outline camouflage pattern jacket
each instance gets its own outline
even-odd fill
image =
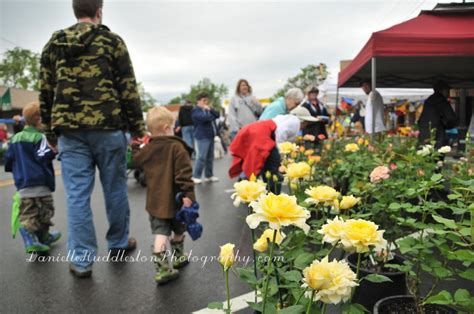
[[[41,115],[49,139],[54,141],[55,134],[60,133],[61,129],[72,129],[109,130],[126,129],[136,136],[142,135],[144,131],[144,124],[139,93],[131,61],[124,41],[105,26],[81,22],[66,29],[55,32],[44,48],[41,57],[40,82],[40,95]]]

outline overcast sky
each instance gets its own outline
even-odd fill
[[[341,60],[353,58],[366,42],[372,33],[417,16],[420,10],[433,8],[438,1],[424,0],[380,0],[366,1],[362,0],[264,1],[144,1],[104,0],[104,24],[123,38],[128,46],[135,69],[137,78],[158,101],[163,102],[188,90],[190,85],[207,76],[213,81],[227,85],[232,93],[239,78],[248,78],[258,98],[269,97],[302,67],[312,63],[324,62],[330,67],[331,81],[335,81]],[[27,48],[39,53],[54,31],[75,24],[70,0],[0,0],[0,53],[15,46]]]

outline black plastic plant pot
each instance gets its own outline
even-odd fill
[[[393,282],[388,282],[376,283],[365,280],[362,280],[359,285],[355,290],[352,302],[361,304],[370,311],[378,300],[391,296],[404,295],[407,293],[406,282],[406,276],[404,272],[395,271],[391,272],[378,272],[362,268],[359,271],[359,279],[371,274],[376,274],[383,275],[391,279]],[[347,260],[352,270],[356,273],[357,267],[357,253],[352,253],[347,256]],[[403,264],[404,258],[399,255],[395,255],[393,260],[389,262],[392,264]]]
[[[417,312],[415,307],[415,303],[413,297],[408,295],[400,295],[398,296],[393,296],[385,298],[380,300],[375,304],[373,314],[416,314]],[[430,304],[426,304],[423,308],[425,314],[454,314],[458,312],[454,309],[446,305]]]

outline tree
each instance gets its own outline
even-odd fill
[[[183,100],[187,100],[192,103],[196,103],[198,94],[202,92],[208,93],[209,97],[209,103],[216,108],[221,108],[222,98],[228,94],[228,89],[225,85],[212,83],[209,78],[204,78],[195,85],[191,85],[189,93],[184,93],[179,96],[172,99],[169,103],[174,104],[182,102]]]
[[[311,64],[301,69],[300,73],[293,77],[288,79],[284,87],[277,91],[273,98],[277,98],[285,95],[286,92],[291,88],[297,87],[305,91],[307,87],[315,85],[319,85],[323,83],[327,77],[329,72],[328,72],[326,64],[320,63],[317,65]]]
[[[156,101],[150,93],[146,91],[142,83],[140,81],[138,84],[138,90],[140,95],[142,111],[145,112],[146,112],[151,108],[156,105]]]
[[[29,50],[17,47],[13,48],[15,49],[8,50],[4,53],[4,57],[0,64],[0,84],[2,84],[11,87],[16,87],[26,89],[39,90],[39,79],[40,55]]]

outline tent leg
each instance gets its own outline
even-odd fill
[[[376,58],[374,57],[372,57],[371,64],[371,75],[372,87],[372,91],[375,91],[376,89]],[[375,138],[375,107],[373,103],[372,106],[372,118],[371,141],[374,142]]]

